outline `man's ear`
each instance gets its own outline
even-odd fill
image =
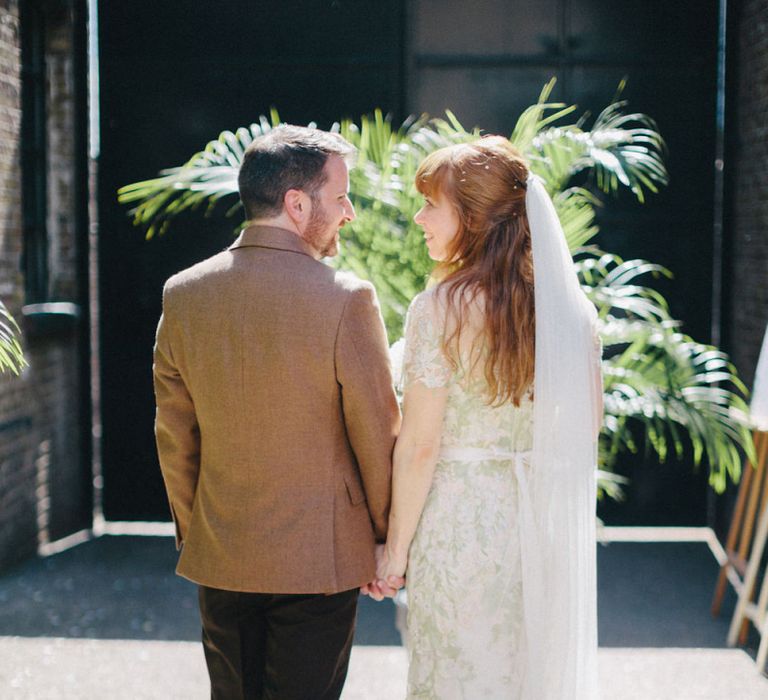
[[[310,199],[303,191],[296,189],[288,189],[284,196],[284,209],[289,218],[297,225],[303,224],[308,219],[310,212]]]

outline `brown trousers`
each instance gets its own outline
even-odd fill
[[[354,631],[359,590],[355,589],[331,595],[315,594],[272,594],[236,592],[200,586],[199,597],[204,649],[211,685],[211,700],[338,700],[346,677]]]

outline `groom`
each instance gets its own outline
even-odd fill
[[[320,700],[338,698],[346,675],[360,587],[375,588],[375,548],[385,540],[390,496],[391,458],[400,418],[392,384],[385,331],[373,286],[321,263],[320,259],[338,253],[339,229],[356,217],[348,195],[348,165],[355,150],[341,135],[284,124],[254,141],[246,151],[239,174],[239,191],[249,224],[229,249],[171,277],[166,283],[154,354],[157,448],[181,552],[177,573],[198,583],[204,649],[214,699],[265,698]]]

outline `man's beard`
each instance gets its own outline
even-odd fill
[[[311,197],[312,207],[312,211],[306,228],[303,235],[304,240],[316,250],[317,250],[322,257],[330,257],[335,256],[338,252],[335,233],[329,237],[329,232],[330,218],[318,198]]]

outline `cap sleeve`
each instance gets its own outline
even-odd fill
[[[415,297],[410,306],[406,318],[405,341],[401,387],[404,391],[414,383],[419,382],[431,389],[445,387],[449,384],[452,373],[451,367],[441,348],[442,324],[433,295],[428,292],[423,292]]]

